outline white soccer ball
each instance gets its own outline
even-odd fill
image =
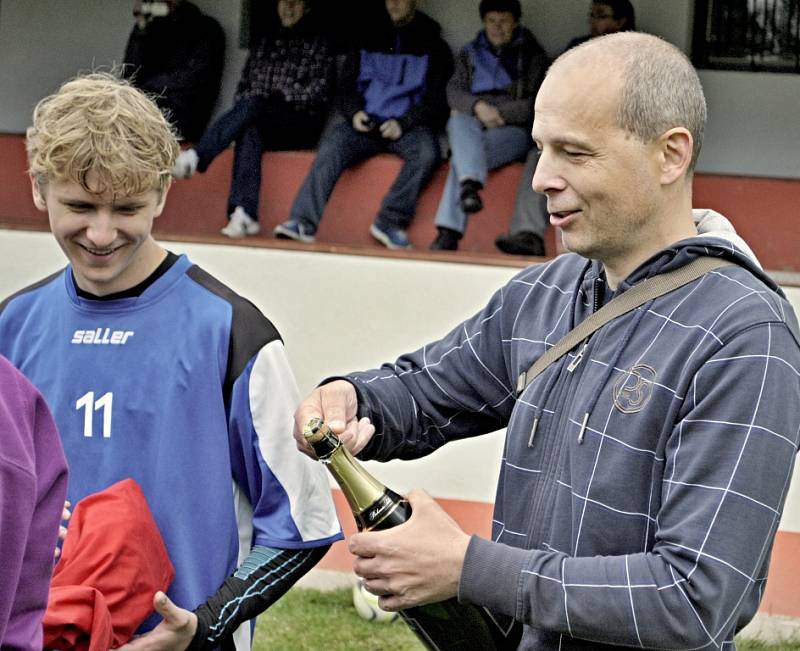
[[[378,596],[372,594],[365,589],[362,582],[360,581],[353,585],[353,604],[358,615],[366,620],[378,622],[390,622],[397,618],[398,614],[394,612],[383,611],[378,605]]]

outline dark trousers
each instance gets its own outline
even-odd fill
[[[264,151],[273,151],[315,148],[324,124],[325,116],[311,116],[294,110],[288,105],[258,97],[244,97],[211,125],[194,148],[198,156],[198,171],[204,172],[215,158],[231,144],[235,143],[231,188],[228,201],[228,214],[237,206],[241,206],[252,218],[257,220],[261,179],[261,156]]]
[[[439,147],[435,133],[427,127],[416,127],[406,132],[395,142],[371,133],[365,134],[358,132],[347,122],[330,129],[320,142],[315,160],[292,205],[290,219],[300,221],[311,233],[316,232],[326,204],[340,175],[345,169],[380,153],[389,152],[400,156],[404,161],[399,174],[382,202],[376,221],[382,227],[405,228],[414,216],[418,195],[432,175],[440,161]]]

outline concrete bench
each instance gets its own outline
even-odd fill
[[[800,180],[696,174],[694,182],[694,206],[717,209],[728,217],[757,254],[765,268],[773,270],[800,271]],[[318,244],[359,249],[373,253],[386,252],[367,234],[381,200],[399,171],[401,160],[393,155],[380,155],[346,171],[339,180],[328,204],[317,237]],[[158,236],[173,239],[184,237],[225,241],[218,231],[226,222],[226,204],[230,181],[232,150],[228,150],[216,159],[206,173],[175,182],[163,214],[156,222],[155,231]],[[501,255],[494,247],[494,237],[508,229],[522,165],[515,163],[493,171],[483,193],[485,209],[473,216],[458,253],[435,256],[469,256],[471,260]],[[292,201],[313,161],[313,151],[267,152],[262,159],[263,177],[260,219],[263,232],[245,242],[263,246],[272,244],[271,228],[287,218]],[[27,179],[23,136],[16,134],[0,134],[0,222],[9,227],[47,229],[47,218],[33,208]],[[434,217],[447,173],[447,164],[443,164],[419,198],[416,215],[408,235],[420,255],[436,236]],[[552,229],[548,229],[545,238],[546,254],[551,257],[557,253]]]

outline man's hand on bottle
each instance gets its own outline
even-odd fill
[[[322,418],[350,452],[355,455],[362,450],[373,436],[375,429],[368,418],[357,419],[358,404],[356,391],[350,382],[343,380],[337,380],[316,388],[309,396],[302,401],[295,412],[294,436],[298,450],[316,459],[302,432],[312,418]]]
[[[407,496],[413,511],[409,521],[389,529],[355,534],[349,538],[349,551],[356,556],[354,563],[355,574],[363,578],[367,591],[380,596],[379,605],[384,610],[395,611],[418,605],[443,601],[456,595],[470,536],[424,491],[414,490]]]

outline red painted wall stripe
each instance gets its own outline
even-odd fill
[[[694,182],[694,206],[715,209],[728,216],[768,270],[800,271],[800,180],[696,174]],[[393,156],[381,155],[345,172],[332,193],[317,239],[332,244],[379,247],[367,233],[381,200],[399,171],[400,161]],[[207,172],[173,184],[164,214],[155,223],[155,235],[179,236],[185,234],[217,236],[219,230],[226,222],[226,206],[232,156],[229,150],[215,160]],[[47,229],[47,218],[33,208],[27,177],[24,140],[19,134],[0,134],[0,223],[39,229]],[[459,250],[464,252],[497,254],[493,239],[508,228],[522,165],[516,162],[492,173],[484,193],[485,209],[472,219]],[[261,212],[262,234],[257,238],[269,238],[273,227],[287,218],[293,198],[313,160],[313,152],[266,153],[262,160],[264,175]],[[419,198],[416,217],[409,229],[409,236],[418,247],[425,248],[435,237],[434,216],[448,168],[444,164]],[[552,229],[548,229],[545,239],[548,255],[555,255],[556,249]]]

